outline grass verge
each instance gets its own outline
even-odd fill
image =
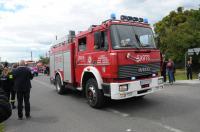
[[[175,78],[177,80],[187,80],[187,77],[184,69],[176,69]],[[197,73],[195,72],[193,72],[193,79],[197,79]]]
[[[0,132],[4,132],[4,126],[1,122],[0,125]]]

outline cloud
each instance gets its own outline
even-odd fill
[[[99,24],[103,21],[109,18],[111,13],[115,12],[118,16],[122,14],[127,14],[133,16],[137,16],[149,18],[149,20],[152,24],[158,21],[172,10],[174,10],[179,6],[184,6],[187,8],[198,8],[199,1],[195,0],[192,1],[188,0],[125,0],[97,0],[99,1],[91,0],[34,0],[0,0],[0,56],[3,60],[14,61],[18,61],[23,58],[30,59],[30,51],[34,51],[33,52],[34,59],[35,58],[42,54],[44,55],[48,51],[52,41],[55,40],[55,36],[61,37],[67,34],[69,30],[75,30],[76,32],[86,30],[90,25],[95,24]]]

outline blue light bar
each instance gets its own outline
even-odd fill
[[[138,21],[138,17],[133,17],[133,21]]]
[[[127,16],[127,20],[130,21],[134,20],[133,19],[133,17],[131,16]]]
[[[144,21],[143,18],[138,18],[140,19],[137,21],[142,22]]]
[[[116,20],[116,14],[114,13],[113,12],[110,16],[112,20]]]
[[[149,19],[145,18],[143,20],[144,23],[148,24],[148,20]]]

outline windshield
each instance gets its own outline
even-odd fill
[[[155,48],[155,44],[152,30],[150,28],[140,27],[133,26],[129,25],[112,25],[110,29],[111,29],[111,35],[112,45],[113,49],[132,48]]]

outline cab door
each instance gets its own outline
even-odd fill
[[[107,30],[103,30],[105,31],[97,31],[93,33],[94,40],[93,43],[93,49],[91,53],[92,58],[94,65],[99,71],[100,72],[102,77],[105,77],[108,73],[110,62],[109,49],[108,38],[108,34]]]

